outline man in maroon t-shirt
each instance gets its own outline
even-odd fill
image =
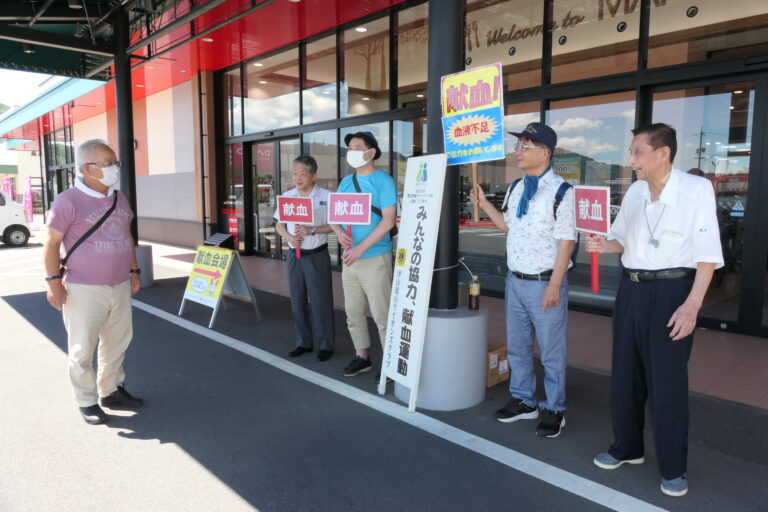
[[[125,197],[113,188],[119,182],[119,164],[114,153],[103,141],[89,140],[77,148],[77,162],[80,173],[73,187],[60,194],[54,202],[47,221],[48,230],[44,246],[44,260],[48,286],[47,299],[54,308],[61,310],[68,335],[68,356],[69,376],[82,417],[89,425],[107,422],[108,417],[98,404],[111,408],[132,408],[142,406],[144,401],[131,395],[123,387],[125,376],[122,364],[133,333],[131,298],[140,288],[140,270],[137,265],[134,241],[129,228],[134,215]],[[64,276],[60,270],[60,261],[82,236],[108,212],[114,203],[115,208],[101,225],[73,251],[67,262]],[[92,360],[98,345],[98,373],[94,372]]]

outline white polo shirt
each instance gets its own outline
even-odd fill
[[[674,168],[657,201],[652,202],[647,181],[638,180],[629,187],[612,227],[609,238],[617,240],[625,248],[620,260],[624,266],[631,269],[652,270],[682,267],[695,268],[699,262],[715,263],[717,268],[722,267],[724,263],[717,218],[715,197],[712,183],[705,178],[688,174]],[[651,243],[651,238],[658,241],[657,247]]]
[[[296,187],[287,191],[282,195],[288,197],[312,197],[314,219],[313,226],[317,227],[322,226],[327,224],[327,208],[329,195],[330,191],[316,185],[310,193],[306,196],[302,196]],[[306,236],[303,240],[301,247],[304,250],[311,250],[326,244],[328,240],[328,234],[319,234]],[[286,222],[287,231],[293,236],[295,232],[296,223]],[[274,218],[279,221],[278,210],[275,211]],[[295,248],[294,247],[289,243],[290,248]]]

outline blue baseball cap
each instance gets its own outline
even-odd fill
[[[361,132],[351,133],[346,135],[344,139],[345,145],[348,146],[351,139],[355,138],[359,138],[365,141],[368,146],[375,149],[375,155],[372,160],[378,159],[381,155],[381,151],[377,141],[373,134],[369,131],[359,131]]]
[[[555,148],[557,144],[557,135],[554,130],[544,123],[534,122],[528,124],[522,132],[507,132],[519,138],[524,138],[544,144],[554,155]]]

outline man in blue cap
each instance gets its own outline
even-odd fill
[[[331,225],[341,245],[350,248],[343,253],[342,279],[348,328],[357,353],[342,374],[348,378],[373,368],[368,352],[371,345],[366,314],[366,305],[370,308],[371,314],[377,326],[382,344],[385,338],[392,282],[392,243],[390,232],[395,224],[397,196],[397,188],[391,176],[373,164],[382,155],[377,141],[372,132],[362,131],[345,135],[344,141],[347,146],[346,162],[356,171],[343,179],[338,188],[339,193],[371,193],[371,225],[352,225],[352,237],[347,236],[344,225]]]
[[[508,272],[505,285],[505,304],[508,356],[510,367],[510,401],[496,413],[497,420],[506,423],[541,417],[536,433],[541,437],[557,438],[565,424],[565,389],[568,286],[567,275],[576,238],[574,218],[574,194],[571,186],[551,170],[551,161],[557,142],[557,134],[544,123],[531,123],[521,132],[509,132],[519,138],[515,148],[516,165],[525,172],[523,180],[516,180],[508,189],[500,212],[487,200],[480,184],[472,193],[472,200],[481,207],[497,227],[507,234],[507,258]],[[539,402],[536,397],[536,379],[533,367],[533,347],[534,333],[539,344],[545,376],[544,381],[546,400]]]

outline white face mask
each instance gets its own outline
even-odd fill
[[[116,165],[112,165],[101,169],[103,177],[98,180],[99,182],[108,187],[111,187],[118,183],[120,174],[120,167]]]
[[[348,164],[352,167],[356,169],[364,166],[371,160],[365,160],[363,156],[364,152],[365,151],[348,150],[346,157]]]

